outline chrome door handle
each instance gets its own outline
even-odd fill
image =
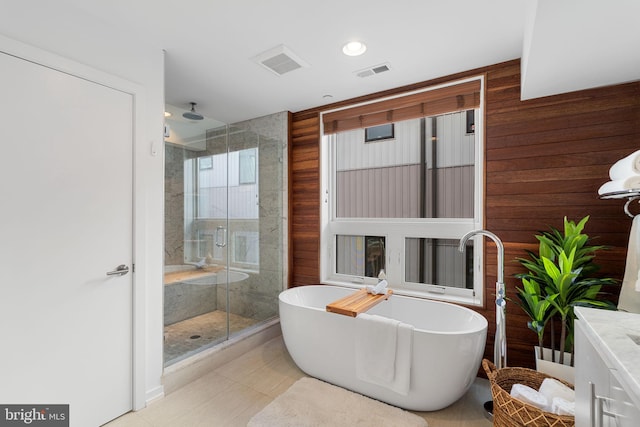
[[[221,248],[226,247],[227,243],[227,231],[225,227],[223,226],[218,226],[215,233],[215,243],[217,247]],[[223,232],[223,236],[224,240],[221,242],[219,237],[219,233],[222,231]]]
[[[126,275],[129,271],[129,269],[127,265],[121,264],[115,270],[109,271],[105,274],[108,276],[122,276]]]

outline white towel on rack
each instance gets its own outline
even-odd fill
[[[640,214],[633,218],[629,239],[627,256],[626,260],[625,271],[617,309],[635,313],[640,313],[640,223]]]
[[[413,333],[413,326],[386,317],[361,313],[356,318],[355,338],[356,356],[356,375],[358,379],[388,388],[400,394],[407,395],[410,387],[410,374]]]
[[[599,189],[598,192],[601,195],[616,192],[629,190],[636,189],[640,189],[640,175],[627,176],[627,177],[604,183]]]
[[[640,174],[640,149],[613,164],[609,171],[609,175],[612,181],[623,179],[632,175]]]

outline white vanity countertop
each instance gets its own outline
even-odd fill
[[[634,401],[640,402],[640,314],[580,307],[576,307],[575,312],[589,339],[605,361],[608,366],[616,370],[624,388]]]

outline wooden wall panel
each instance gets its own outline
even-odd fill
[[[289,173],[291,181],[289,196],[291,217],[290,222],[290,273],[289,287],[319,282],[320,205],[319,145],[320,137],[319,113],[305,113],[293,114],[291,124],[290,154]]]
[[[598,236],[597,243],[610,246],[610,250],[598,256],[602,274],[620,279],[623,275],[627,244],[631,221],[623,212],[624,201],[600,200],[597,195],[598,187],[608,179],[608,169],[618,159],[640,148],[640,82],[617,85],[524,101],[520,101],[520,60],[515,60],[492,66],[334,104],[321,108],[328,109],[390,95],[481,73],[486,74],[485,146],[485,228],[497,234],[505,242],[505,276],[508,296],[515,297],[515,288],[520,283],[512,276],[521,271],[516,258],[526,256],[525,249],[536,249],[534,235],[552,226],[561,228],[564,215],[576,221],[586,215],[592,216],[585,231],[592,236]],[[293,275],[290,286],[319,283],[319,211],[320,207],[319,180],[319,113],[322,109],[318,108],[292,114],[293,190],[290,195],[293,206]],[[508,303],[507,310],[508,365],[534,367],[532,346],[536,344],[536,335],[526,328],[527,318],[515,303]],[[495,326],[494,296],[497,271],[495,245],[486,241],[485,292],[485,308],[474,308],[489,320],[489,329],[485,357],[493,359],[493,341]],[[618,288],[610,289],[612,301],[617,299]],[[640,207],[632,206],[632,211],[640,213]]]

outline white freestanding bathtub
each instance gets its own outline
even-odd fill
[[[314,285],[292,288],[282,292],[279,297],[280,320],[285,344],[294,361],[302,371],[314,377],[405,409],[420,411],[435,411],[452,404],[464,395],[474,381],[484,352],[487,329],[487,319],[470,309],[452,304],[424,299],[394,295],[370,309],[366,313],[388,317],[414,326],[409,395],[399,394],[388,388],[359,380],[356,375],[355,318],[326,311],[326,305],[357,290],[327,285]]]

